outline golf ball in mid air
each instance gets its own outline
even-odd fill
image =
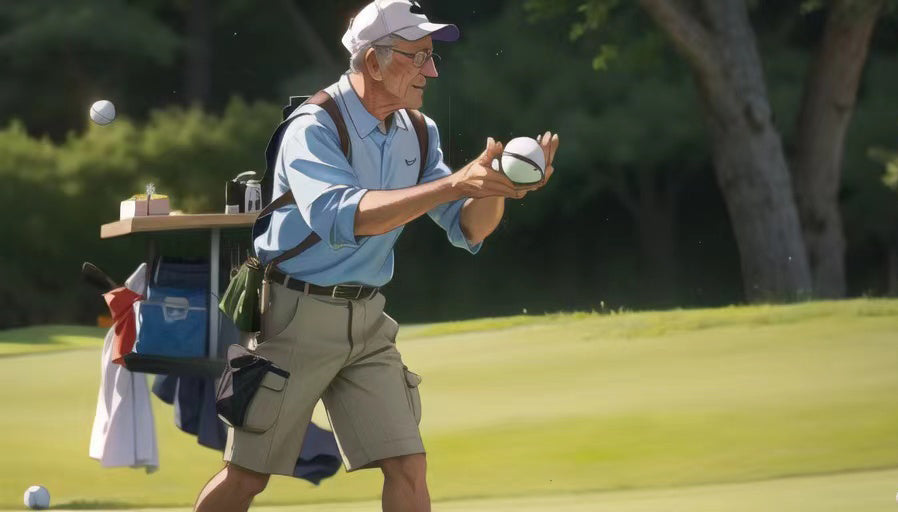
[[[50,500],[50,495],[48,491],[45,487],[38,485],[33,485],[27,489],[24,495],[24,505],[30,509],[45,509],[49,508]]]
[[[106,125],[112,122],[115,118],[116,114],[114,104],[107,100],[100,100],[93,104],[90,110],[91,119],[96,123],[100,125]]]
[[[511,181],[517,184],[525,185],[537,183],[543,179],[545,170],[545,155],[542,148],[535,139],[527,137],[519,137],[513,139],[506,144],[501,158],[493,160],[492,165],[494,170],[503,172]]]

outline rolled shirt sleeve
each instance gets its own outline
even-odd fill
[[[465,237],[461,227],[461,210],[467,198],[457,200],[441,204],[428,211],[429,217],[445,230],[450,243],[455,246],[466,250],[472,254],[476,254],[480,249],[483,243],[482,241],[473,246]],[[428,131],[429,141],[428,156],[421,183],[431,182],[452,174],[452,172],[444,162],[437,125],[430,118],[425,116]]]
[[[336,128],[319,110],[317,114],[304,115],[291,124],[284,137],[281,156],[287,176],[288,183],[299,211],[307,225],[331,248],[358,247],[368,236],[355,236],[355,216],[359,202],[368,189],[362,188],[355,173],[341,150]]]

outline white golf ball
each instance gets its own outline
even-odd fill
[[[30,509],[45,509],[49,508],[50,502],[50,495],[48,491],[45,487],[38,485],[33,485],[27,489],[24,495],[24,505]]]
[[[493,161],[492,166],[494,170],[503,172],[515,184],[533,184],[543,180],[545,169],[545,155],[542,148],[535,139],[527,137],[519,137],[513,139],[506,144],[501,158]]]
[[[100,125],[106,125],[112,122],[115,118],[116,114],[114,104],[107,100],[101,100],[96,102],[91,106],[90,113],[91,119],[96,123]]]

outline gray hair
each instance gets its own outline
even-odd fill
[[[381,67],[388,66],[392,59],[392,52],[390,48],[398,41],[407,41],[406,39],[394,34],[389,34],[360,49],[351,55],[350,60],[350,71],[355,72],[362,72],[365,68],[365,55],[368,49],[374,48],[376,56]]]

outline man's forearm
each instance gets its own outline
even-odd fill
[[[495,230],[501,220],[504,213],[505,197],[486,197],[477,199],[469,198],[462,207],[460,223],[463,232],[468,241],[473,245],[481,242]]]
[[[355,225],[354,232],[356,236],[369,235],[379,235],[390,231],[411,221],[429,211],[440,204],[456,200],[461,198],[460,192],[452,187],[452,176],[447,176],[438,180],[408,188],[388,190],[370,190],[364,194],[359,202],[355,217]]]

